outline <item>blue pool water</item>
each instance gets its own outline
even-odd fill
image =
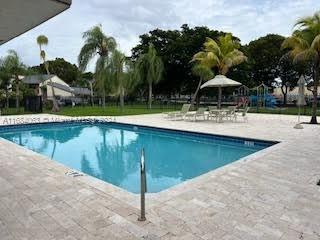
[[[67,166],[85,173],[120,187],[137,194],[140,190],[140,150],[145,147],[148,192],[158,192],[227,164],[272,145],[272,142],[259,141],[183,132],[112,123],[56,123],[54,124],[37,124],[22,126],[0,128],[0,137],[9,140],[48,157]]]

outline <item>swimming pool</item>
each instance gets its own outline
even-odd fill
[[[134,193],[138,193],[140,189],[140,156],[141,148],[145,149],[148,188],[148,192],[156,193],[175,185],[220,167],[275,144],[274,142],[229,137],[146,127],[115,123],[108,123],[69,122],[65,123],[35,124],[1,127],[0,132],[1,137],[44,155],[67,166],[85,173]]]

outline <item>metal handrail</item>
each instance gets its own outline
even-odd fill
[[[140,196],[141,200],[141,213],[139,219],[138,217],[138,221],[144,221],[146,220],[145,213],[145,194],[147,191],[147,186],[146,173],[145,160],[145,156],[144,149],[142,149],[141,153],[140,168],[140,172],[141,188],[140,186],[141,192]]]

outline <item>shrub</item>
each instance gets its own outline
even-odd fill
[[[53,101],[51,100],[46,100],[43,105],[44,109],[49,110],[51,110],[53,107]]]

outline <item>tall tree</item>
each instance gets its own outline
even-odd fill
[[[49,41],[47,37],[44,35],[39,35],[36,40],[37,40],[37,44],[39,45],[40,53],[40,59],[42,60],[46,70],[46,72],[49,76],[50,75],[49,68],[49,64],[46,60],[46,53],[43,49],[43,45],[44,46],[48,45]],[[52,112],[57,112],[60,110],[56,99],[54,86],[53,85],[52,78],[49,79],[50,82],[52,94],[52,99],[53,103]]]
[[[130,59],[123,54],[123,53],[116,49],[112,55],[110,66],[112,69],[113,82],[114,94],[119,95],[121,109],[123,109],[124,105],[124,97],[133,90],[137,83],[137,79],[136,75],[137,75],[133,64]]]
[[[245,52],[248,58],[248,62],[250,65],[251,77],[254,82],[256,86],[261,84],[261,81],[268,86],[271,87],[278,76],[277,67],[281,57],[283,56],[285,52],[281,50],[281,45],[285,38],[282,36],[275,34],[269,34],[256,40],[250,42],[245,48]]]
[[[20,75],[22,75],[26,73],[26,66],[23,64],[18,55],[14,50],[9,50],[7,55],[3,61],[3,66],[5,70],[6,68],[6,73],[11,75],[11,78],[13,75],[15,85],[16,93],[16,107],[17,111],[19,111],[20,105],[20,86],[21,82]]]
[[[164,68],[163,63],[161,59],[157,54],[157,52],[153,44],[150,44],[147,53],[140,55],[140,56],[137,61],[136,66],[137,66],[137,70],[139,73],[139,77],[141,81],[148,84],[149,93],[148,94],[148,106],[150,110],[152,107],[152,89],[153,85],[159,82],[162,78],[163,70]]]
[[[253,71],[254,64],[249,54],[248,53],[248,45],[244,45],[246,46],[240,46],[239,50],[244,53],[245,56],[247,56],[247,60],[240,64],[235,66],[231,67],[229,71],[226,75],[227,77],[235,80],[250,88],[257,86],[257,82],[255,82],[253,76],[254,76]]]
[[[203,82],[208,80],[214,76],[214,75],[210,68],[204,65],[200,64],[195,64],[192,69],[192,73],[196,76],[199,77],[199,81],[195,92],[192,98],[191,103],[192,107],[194,105],[196,98],[197,100],[198,93]],[[199,105],[199,103],[196,104]],[[199,97],[198,98],[199,100]]]
[[[308,17],[298,20],[295,25],[296,29],[293,33],[291,37],[288,38],[283,42],[282,47],[285,49],[289,49],[290,53],[293,58],[294,63],[303,62],[301,63],[311,62],[311,69],[313,77],[313,87],[308,89],[313,92],[312,115],[310,122],[312,124],[317,124],[317,107],[318,103],[317,99],[318,95],[318,89],[320,76],[320,12],[316,12],[313,16]]]
[[[210,38],[208,38],[204,44],[204,49],[193,56],[192,61],[193,61],[201,65],[213,70],[218,74],[223,75],[227,74],[231,67],[238,65],[247,60],[247,57],[239,50],[240,46],[239,41],[233,38],[231,34],[227,34],[219,37],[217,42]],[[218,102],[218,107],[221,108],[221,100],[219,97]]]
[[[7,68],[6,63],[4,59],[0,59],[0,88],[3,89],[4,89],[5,93],[6,102],[5,107],[8,108],[9,108],[9,88],[11,81],[12,76]]]
[[[108,73],[107,68],[109,64],[110,58],[109,60],[109,55],[115,50],[116,46],[116,42],[114,38],[110,37],[103,33],[101,25],[98,25],[83,33],[83,38],[85,42],[82,48],[78,57],[78,61],[79,67],[81,71],[85,71],[90,61],[97,56],[98,56],[95,68],[95,73],[96,85],[99,91],[102,95],[102,100],[103,98],[102,104],[104,108],[105,106],[106,93],[109,87],[107,83],[110,79],[110,76],[107,76]]]
[[[287,97],[288,91],[293,89],[296,86],[299,79],[299,74],[296,70],[295,66],[292,61],[291,57],[289,54],[285,54],[280,60],[278,64],[278,73],[280,80],[279,84],[283,95],[283,104],[286,105],[287,103]]]
[[[149,48],[149,44],[152,43],[157,51],[158,56],[162,59],[164,65],[163,78],[158,84],[153,87],[153,92],[169,96],[179,93],[184,94],[189,94],[194,93],[198,83],[198,79],[193,76],[192,69],[194,64],[190,63],[190,59],[193,57],[194,53],[201,51],[203,44],[207,37],[214,39],[216,39],[220,36],[225,34],[225,33],[207,28],[203,26],[191,28],[187,24],[183,24],[180,29],[174,30],[166,30],[156,29],[140,36],[140,43],[132,49],[132,54],[134,61],[142,54],[146,53]],[[138,90],[145,90],[143,86]]]
[[[115,50],[112,56],[111,64],[113,72],[113,80],[116,90],[115,92],[119,94],[120,100],[120,106],[122,110],[124,106],[124,82],[123,84],[124,76],[124,66],[126,59],[125,55],[118,50]]]

